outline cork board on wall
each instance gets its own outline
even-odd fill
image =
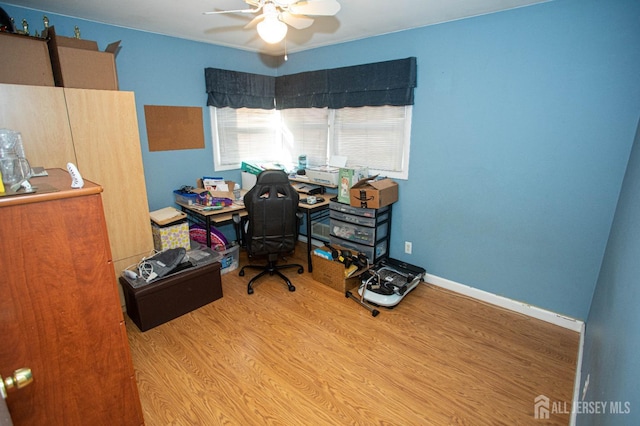
[[[204,133],[201,107],[185,107],[145,105],[144,108],[148,140],[149,151],[161,151],[191,149],[204,149]]]

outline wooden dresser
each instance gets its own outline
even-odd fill
[[[0,349],[0,375],[7,378],[18,368],[29,367],[34,379],[32,384],[8,393],[7,404],[15,425],[140,425],[144,423],[117,287],[102,200],[102,187],[86,180],[83,189],[71,189],[71,177],[65,170],[50,168],[48,177],[33,178],[30,183],[39,189],[38,193],[0,198],[0,327],[2,338]]]

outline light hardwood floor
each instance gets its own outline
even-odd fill
[[[253,272],[239,278],[236,271],[223,275],[223,298],[195,311],[143,333],[127,318],[127,328],[146,426],[173,425],[491,425],[568,425],[569,413],[552,413],[548,421],[534,419],[534,400],[539,394],[571,405],[579,341],[578,333],[467,298],[428,284],[421,284],[394,309],[384,309],[377,318],[341,293],[313,280],[309,272],[299,276],[293,269],[286,272],[298,289],[291,294],[275,276],[257,282],[253,296],[246,295],[246,283]]]

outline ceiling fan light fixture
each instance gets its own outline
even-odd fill
[[[286,24],[278,19],[277,16],[267,16],[262,22],[258,23],[257,28],[258,33],[263,40],[267,43],[272,44],[277,43],[283,40],[287,33],[288,28]]]

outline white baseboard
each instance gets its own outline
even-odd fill
[[[584,327],[584,322],[576,319],[564,316],[554,312],[501,296],[481,290],[462,284],[430,274],[425,274],[424,281],[430,284],[494,305],[538,319],[581,333]]]

